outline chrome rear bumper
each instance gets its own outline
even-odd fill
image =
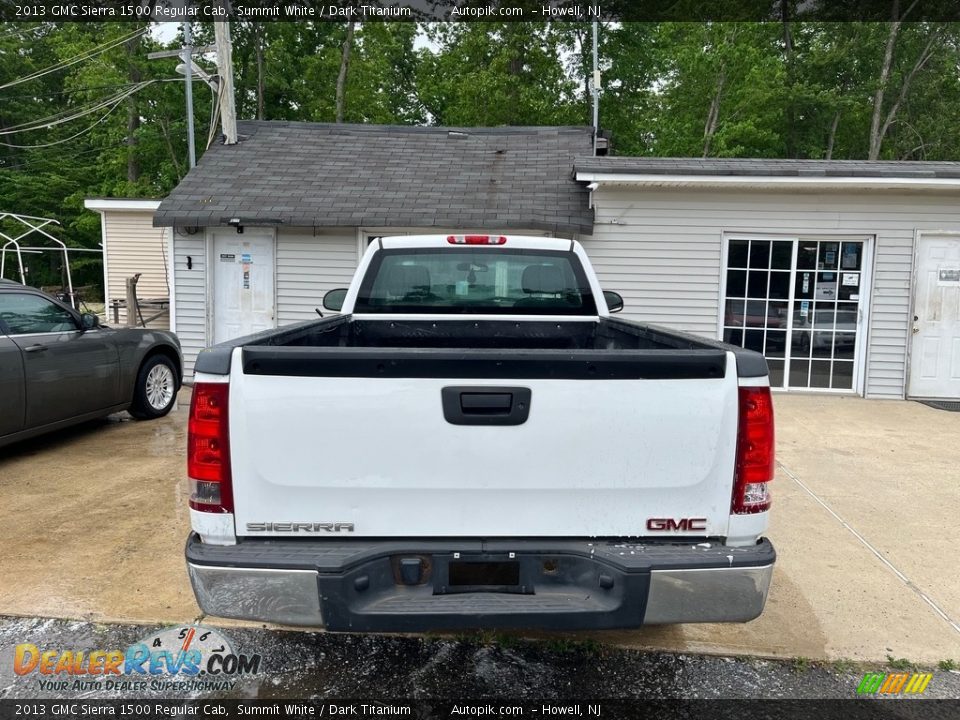
[[[248,542],[229,547],[204,545],[193,535],[187,545],[188,570],[198,604],[205,613],[216,616],[346,631],[419,631],[472,628],[585,629],[634,627],[646,624],[749,621],[760,615],[766,603],[776,555],[767,539],[750,548],[729,548],[714,543],[714,550],[721,550],[725,566],[718,566],[717,553],[702,550],[705,544],[635,545],[631,555],[620,554],[621,543],[591,543],[580,541],[491,541],[399,543],[395,541],[357,542],[331,552],[330,543]],[[435,577],[454,551],[463,560],[509,557],[496,546],[513,547],[513,556],[524,568],[524,586],[512,592],[457,592],[429,577],[414,585],[405,585],[390,568],[399,555],[428,558]],[[559,570],[543,570],[548,561]]]

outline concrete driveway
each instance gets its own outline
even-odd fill
[[[747,625],[687,625],[591,634],[597,639],[624,647],[725,654],[883,662],[889,655],[925,664],[960,658],[960,575],[953,542],[960,505],[960,416],[912,403],[822,396],[782,395],[776,397],[779,463],[771,534],[780,556],[766,613]],[[10,541],[0,557],[0,615],[44,616],[106,622],[174,623],[200,618],[184,569],[182,550],[189,524],[184,466],[186,392],[179,409],[163,420],[138,423],[123,415],[0,450],[0,520]],[[242,625],[205,617],[206,624]]]

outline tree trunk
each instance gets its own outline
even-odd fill
[[[882,142],[880,131],[882,119],[885,94],[891,71],[895,47],[901,24],[898,18],[891,22],[878,84],[875,94],[870,129],[868,159],[873,160],[878,159]],[[894,18],[897,17],[898,0],[894,0],[893,7]]]
[[[137,94],[133,94],[127,100],[127,128],[126,135],[127,157],[127,182],[136,183],[139,179],[141,170],[137,150],[137,133],[141,125],[138,98]],[[130,83],[139,83],[142,79],[141,71],[136,62],[136,58],[139,48],[142,35],[137,35],[125,43],[128,68],[128,79]]]
[[[345,104],[345,88],[349,65],[350,55],[355,25],[355,21],[348,21],[346,37],[342,47],[341,62],[336,85],[336,123],[343,123]]]
[[[164,118],[160,116],[159,121],[159,126],[167,148],[178,179],[178,184],[183,178],[183,172],[172,143],[169,130],[169,126]]]
[[[264,60],[263,56],[264,48],[264,29],[263,25],[258,23],[256,26],[256,37],[255,41],[256,51],[257,84],[256,89],[256,96],[257,104],[256,117],[259,121],[264,119],[264,96],[265,92],[264,65]]]
[[[835,142],[836,134],[841,116],[841,111],[838,110],[833,119],[829,133],[825,159],[829,160],[832,159],[833,151]]]
[[[725,83],[726,76],[725,69],[721,67],[716,90],[712,99],[705,125],[704,133],[703,158],[708,157],[711,149],[711,144],[717,128],[719,119],[720,106]]]
[[[917,74],[930,59],[940,38],[940,30],[936,29],[932,34],[913,67],[903,80],[897,98],[886,115],[878,133],[877,150],[878,155],[883,140],[886,136],[888,130],[895,120],[900,107],[908,94],[913,80]]]

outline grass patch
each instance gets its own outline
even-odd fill
[[[836,672],[841,673],[851,672],[857,668],[857,664],[852,660],[845,658],[840,658],[833,661],[831,665]]]
[[[955,671],[960,670],[960,666],[952,659],[946,659],[944,660],[940,660],[937,665],[938,669],[942,671]]]
[[[915,666],[913,662],[905,658],[895,658],[891,655],[887,655],[887,664],[891,669],[900,670],[911,670],[915,668]]]
[[[800,656],[792,659],[791,662],[791,667],[794,672],[801,673],[808,671],[811,666],[811,661],[805,657]]]

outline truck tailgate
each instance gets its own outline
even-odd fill
[[[511,377],[397,377],[245,372],[243,361],[233,361],[230,382],[230,432],[236,535],[314,537],[340,531],[363,537],[526,537],[643,536],[725,536],[730,510],[737,428],[737,381],[735,360],[722,356],[717,377],[665,377],[590,379]],[[466,413],[496,413],[505,390],[530,390],[526,417],[518,424],[454,424],[443,406],[444,387],[462,395]],[[649,519],[703,518],[692,530],[648,531]]]

